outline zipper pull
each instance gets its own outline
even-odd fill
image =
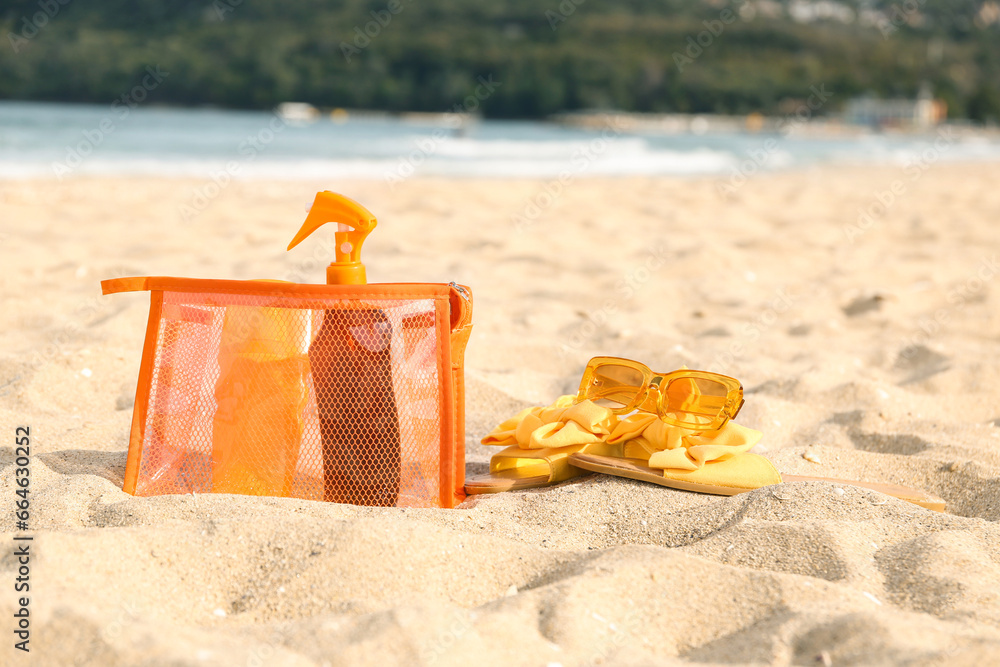
[[[449,286],[456,290],[462,298],[468,301],[470,300],[467,291],[463,286],[459,285],[455,282],[450,282]]]

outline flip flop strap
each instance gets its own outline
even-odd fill
[[[667,470],[697,470],[712,462],[725,461],[751,450],[762,437],[762,433],[730,421],[720,429],[713,431],[694,431],[666,424],[656,414],[640,412],[621,420],[608,438],[610,444],[624,443],[626,457],[648,460],[649,467]]]
[[[481,441],[483,445],[508,447],[513,446],[528,450],[553,449],[598,443],[606,440],[618,423],[618,419],[609,409],[600,407],[590,401],[576,402],[573,394],[561,397],[550,406],[529,408],[504,421]]]

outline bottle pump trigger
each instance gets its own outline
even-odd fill
[[[367,236],[377,226],[377,220],[371,212],[359,203],[345,196],[329,191],[318,192],[303,225],[288,246],[289,251],[327,222],[337,222],[335,261],[327,267],[327,284],[367,284],[365,267],[360,260],[361,248]]]

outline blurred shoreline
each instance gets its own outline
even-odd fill
[[[483,120],[466,114],[390,114],[344,111],[313,116],[301,107],[287,113],[153,107],[101,106],[0,102],[0,179],[56,177],[59,181],[81,175],[189,177],[219,179],[373,178],[396,184],[415,176],[522,178],[570,178],[597,176],[715,176],[738,179],[741,174],[794,169],[816,164],[905,165],[927,160],[951,162],[1000,161],[1000,133],[951,124],[930,127],[921,132],[871,131],[794,112],[785,117],[617,114],[571,114],[548,122]]]

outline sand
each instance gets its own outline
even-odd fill
[[[580,178],[572,182],[412,179],[391,187],[381,182],[233,182],[191,220],[182,215],[202,181],[141,178],[84,178],[0,183],[3,317],[0,321],[0,407],[5,443],[0,449],[0,620],[0,664],[29,664],[14,644],[14,428],[29,424],[32,436],[30,659],[36,665],[324,665],[854,664],[982,665],[1000,653],[1000,354],[999,266],[1000,164],[932,165],[915,175],[896,167],[820,168],[754,176],[732,193],[711,178]],[[99,280],[120,275],[323,279],[323,267],[285,249],[316,189],[348,193],[377,212],[381,223],[364,248],[371,281],[464,281],[476,292],[475,328],[467,357],[469,473],[485,471],[491,452],[477,441],[503,417],[574,390],[584,363],[595,354],[628,356],[663,371],[686,365],[734,374],[747,386],[746,405],[737,421],[765,433],[759,449],[784,472],[903,484],[930,490],[948,500],[948,513],[937,514],[867,490],[822,483],[784,484],[725,499],[592,475],[551,489],[473,498],[457,510],[367,508],[285,499],[214,496],[131,497],[121,491],[132,402],[148,306],[144,293],[100,297]]]

